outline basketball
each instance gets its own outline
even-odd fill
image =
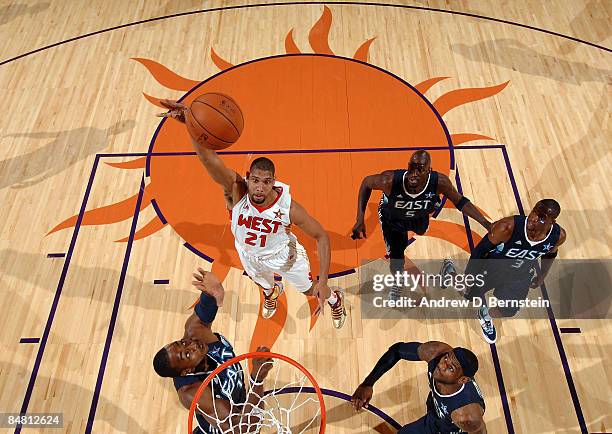
[[[192,103],[186,115],[185,119],[187,128],[192,138],[202,146],[214,150],[218,150],[226,148],[235,143],[241,135],[244,125],[244,121],[242,111],[235,101],[230,97],[226,95],[218,93],[207,93],[197,97]]]

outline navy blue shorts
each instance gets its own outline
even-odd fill
[[[398,434],[438,434],[438,432],[431,422],[427,415],[426,415],[416,421],[402,427],[398,432]]]
[[[414,232],[418,235],[422,235],[427,231],[429,224],[429,216],[419,218],[415,218],[407,221],[402,221],[401,223],[388,221],[384,216],[380,218],[381,227],[387,251],[387,255],[392,259],[404,259],[404,252],[408,245],[408,231]]]
[[[486,276],[482,287],[473,286],[467,294],[465,298],[472,299],[479,297],[485,299],[485,295],[489,290],[493,289],[493,294],[497,299],[510,301],[511,300],[524,300],[529,295],[531,280],[531,275],[523,272],[521,273],[506,269],[503,267],[495,267],[490,264],[495,264],[494,260],[481,269],[477,269],[483,262],[483,260],[474,261],[470,260],[466,268],[465,274],[479,274],[484,272]],[[505,317],[510,317],[516,315],[520,309],[517,307],[500,307],[499,309]],[[479,265],[473,265],[478,261]]]

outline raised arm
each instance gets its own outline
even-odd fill
[[[486,434],[487,430],[483,418],[484,411],[481,405],[477,403],[472,403],[454,410],[451,414],[451,418],[454,424],[467,433],[472,434]]]
[[[351,238],[356,239],[366,238],[366,229],[364,221],[365,211],[372,192],[374,190],[379,190],[385,192],[386,194],[390,194],[393,180],[393,170],[388,170],[379,174],[366,176],[362,181],[359,191],[356,222],[352,230]]]
[[[429,341],[422,344],[418,347],[417,353],[418,351],[419,360],[427,362],[432,360],[441,354],[445,354],[452,350],[451,346],[445,343],[437,341]]]
[[[329,237],[327,233],[321,225],[316,219],[309,215],[305,208],[292,199],[290,210],[290,221],[301,229],[305,233],[316,240],[319,259],[319,279],[315,286],[315,290],[313,294],[318,297],[321,304],[322,309],[324,305],[323,302],[329,297],[331,292],[327,284],[331,257],[331,253]]]
[[[216,152],[203,146],[191,138],[193,146],[200,160],[213,180],[222,187],[226,196],[231,196],[234,203],[244,195],[246,191],[246,184],[240,175],[232,169],[229,169],[219,157]],[[161,104],[168,109],[168,112],[157,114],[161,117],[169,117],[184,124],[187,110],[189,110],[184,104],[169,100],[160,100]],[[236,183],[239,188],[235,188]]]
[[[449,345],[441,342],[433,341],[424,343],[414,342],[399,342],[391,346],[379,360],[371,372],[356,390],[351,399],[353,406],[358,410],[368,404],[373,394],[373,386],[377,380],[394,366],[399,360],[424,361],[428,362],[440,354],[448,352],[452,349]]]
[[[467,216],[475,220],[483,226],[488,231],[491,227],[491,223],[483,215],[478,208],[471,203],[467,198],[459,193],[446,175],[440,173],[438,176],[438,193],[442,194],[448,198],[454,204],[457,209]]]
[[[470,258],[473,259],[486,259],[490,251],[494,249],[498,245],[506,242],[511,238],[514,228],[514,221],[513,217],[506,217],[493,223],[487,235],[485,235],[472,251]]]
[[[223,306],[224,294],[224,289],[220,281],[216,275],[211,272],[204,271],[202,268],[198,268],[198,272],[193,274],[194,280],[192,283],[194,287],[202,292],[199,300],[194,307],[194,311],[185,324],[185,330],[186,336],[189,335],[188,331],[193,327],[197,327],[203,325],[206,329],[207,341],[213,342],[217,340],[216,336],[212,333],[211,328],[219,307]]]

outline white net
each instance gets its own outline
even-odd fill
[[[313,434],[321,432],[322,403],[310,379],[300,368],[280,359],[274,359],[260,364],[252,374],[243,368],[240,362],[234,363],[213,377],[209,385],[211,394],[205,393],[198,400],[193,417],[193,426],[199,428],[194,433],[227,434],[268,433],[287,434]],[[250,378],[262,378],[261,374],[269,369],[268,376],[262,381],[255,383]]]

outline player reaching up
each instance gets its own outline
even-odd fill
[[[478,359],[470,350],[459,347],[453,348],[446,343],[431,341],[426,343],[412,342],[399,342],[391,346],[377,363],[371,372],[353,394],[351,401],[356,410],[368,405],[373,395],[373,387],[377,380],[394,366],[400,360],[423,361],[428,363],[428,380],[430,391],[427,401],[427,412],[425,416],[401,428],[397,434],[457,434],[461,433],[486,434],[486,428],[483,418],[485,407],[484,399],[479,388],[473,378],[478,369]]]
[[[271,318],[277,310],[277,299],[283,291],[283,285],[273,279],[275,272],[305,295],[313,295],[319,298],[321,311],[326,301],[330,306],[334,328],[342,328],[347,316],[344,304],[344,296],[341,291],[331,291],[327,283],[331,256],[329,237],[319,222],[315,219],[298,203],[292,199],[289,186],[276,180],[274,163],[269,158],[261,157],[254,160],[244,178],[236,172],[228,168],[214,151],[191,139],[200,160],[213,180],[223,188],[225,199],[232,218],[231,228],[235,239],[235,245],[245,272],[264,291],[263,318]],[[319,279],[312,283],[307,253],[290,229],[293,223],[316,241],[320,265]],[[187,107],[174,101],[162,100],[162,104],[170,110],[158,116],[173,118],[184,124]]]
[[[194,275],[193,285],[203,293],[195,307],[194,311],[186,321],[183,338],[166,345],[157,352],[153,361],[154,369],[159,376],[172,378],[180,403],[189,410],[198,390],[209,374],[218,366],[236,357],[232,346],[226,338],[220,334],[212,331],[212,325],[217,314],[219,302],[223,299],[224,289],[216,275],[200,269]],[[272,358],[254,358],[249,390],[240,364],[234,364],[222,371],[213,380],[215,387],[208,385],[198,400],[199,410],[196,414],[197,425],[192,434],[217,434],[221,432],[241,434],[253,431],[240,428],[252,423],[252,419],[256,418],[264,408],[264,403],[260,398],[264,393],[263,383],[273,365]],[[258,352],[269,352],[269,348],[259,347]],[[235,405],[239,406],[240,412],[232,412]]]

